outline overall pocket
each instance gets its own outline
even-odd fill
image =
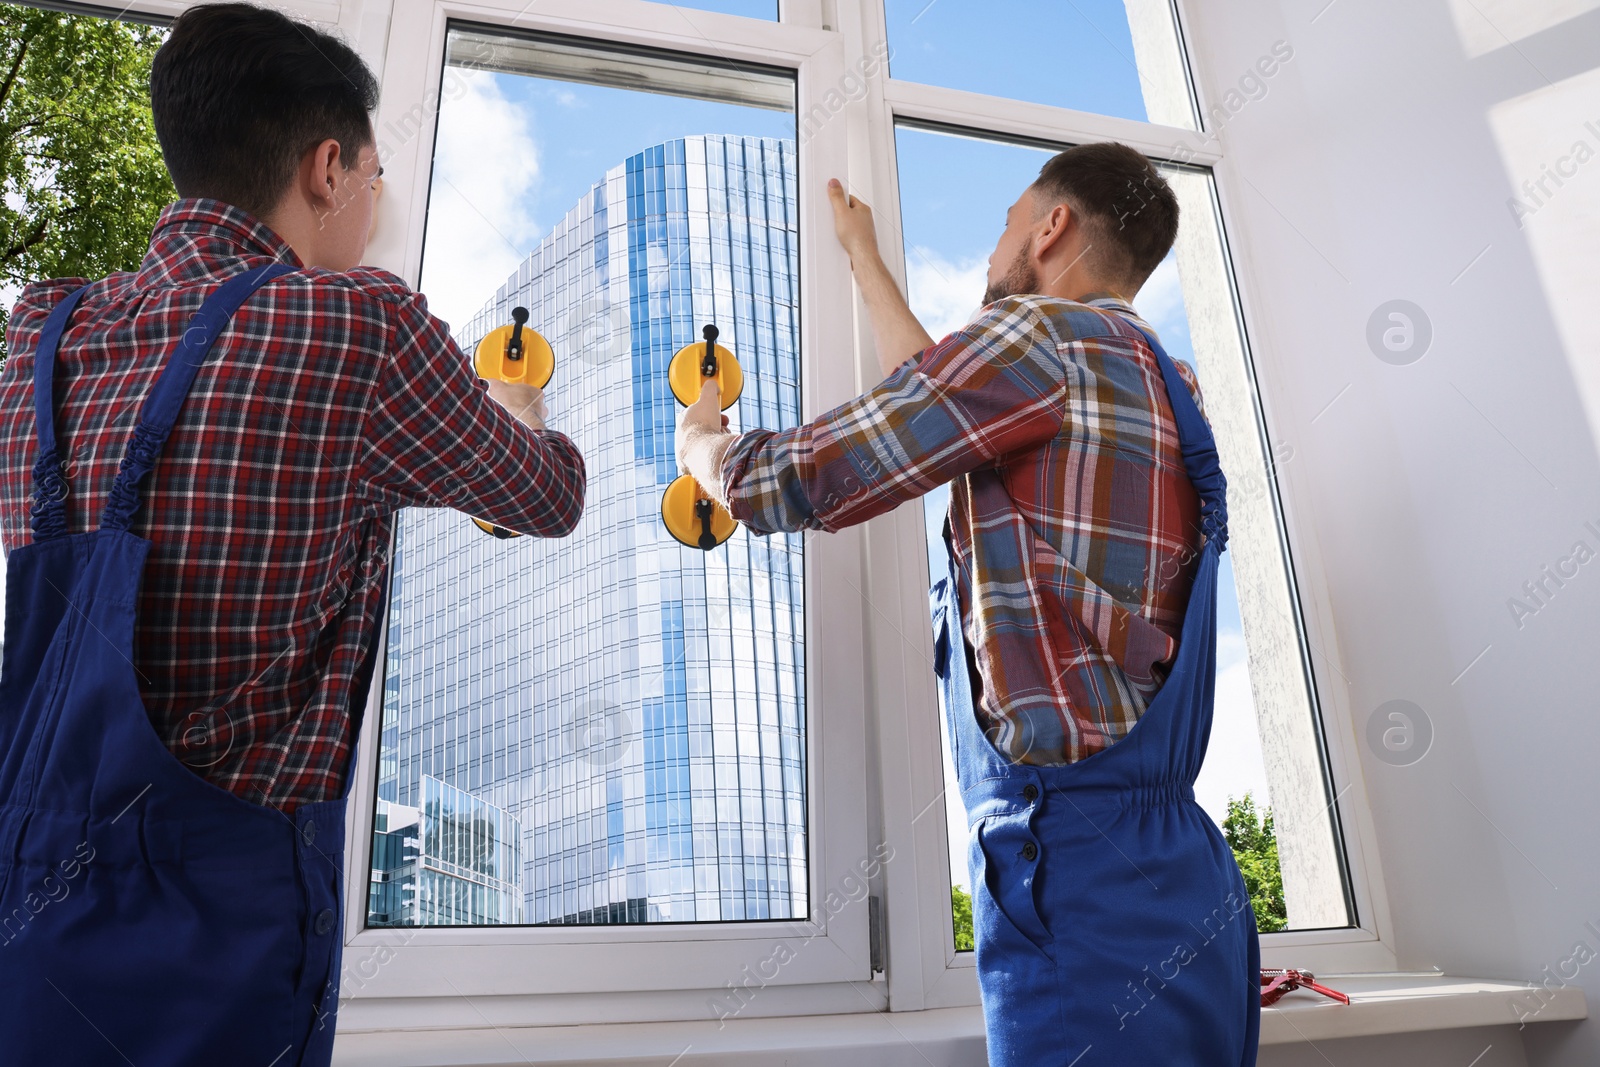
[[[985,935],[1003,944],[1014,939],[1053,960],[1053,938],[1041,916],[1036,897],[1037,876],[1042,857],[1040,843],[1029,827],[1028,812],[986,816],[975,825],[971,846],[974,881],[974,921],[981,951]]]

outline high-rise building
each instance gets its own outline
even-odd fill
[[[413,807],[379,800],[375,810],[374,840],[369,900],[369,924],[374,926],[507,924],[525,921],[524,871],[521,854],[523,839],[520,824],[504,810],[427,774],[420,783],[419,806]]]
[[[520,304],[557,352],[556,373],[546,393],[554,425],[578,442],[589,477],[586,514],[569,538],[494,540],[453,511],[407,510],[397,524],[378,789],[385,823],[375,835],[373,922],[629,922],[787,918],[807,915],[805,683],[802,537],[738,534],[709,554],[678,544],[661,525],[661,493],[677,474],[673,438],[678,409],[665,377],[669,358],[713,322],[746,371],[744,394],[730,413],[736,426],[790,426],[799,419],[798,274],[794,144],[774,139],[702,136],[673,140],[634,155],[599,180],[456,337],[465,352]],[[478,800],[496,832],[520,832],[520,878],[461,864],[449,876],[482,883],[488,896],[454,913],[404,904],[426,860],[408,858],[409,809],[426,814],[430,778]],[[488,917],[498,893],[519,885],[526,901],[517,918]]]

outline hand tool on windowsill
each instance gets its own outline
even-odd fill
[[[1294,969],[1263,969],[1260,973],[1260,1003],[1263,1008],[1275,1003],[1287,993],[1299,988],[1303,988],[1322,994],[1343,1004],[1349,1005],[1350,997],[1345,994],[1319,984],[1311,972]]]
[[[695,402],[706,383],[715,382],[720,388],[722,409],[726,410],[738,401],[743,385],[742,370],[730,351],[716,344],[719,332],[716,326],[707,323],[702,332],[704,342],[687,345],[676,353],[669,364],[668,378],[673,394],[680,404],[687,406]],[[727,511],[711,499],[691,475],[683,474],[669,484],[663,495],[662,519],[670,534],[685,546],[708,551],[725,542],[737,530],[737,523]]]
[[[514,307],[511,313],[513,322],[490,331],[476,346],[473,366],[480,377],[544,388],[553,376],[554,362],[553,349],[543,336],[527,326],[530,311],[523,307]],[[521,535],[474,517],[470,520],[482,530],[499,539],[510,539]]]

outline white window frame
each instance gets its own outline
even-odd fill
[[[347,822],[346,984],[341,1029],[518,1026],[716,1018],[711,1005],[784,944],[794,954],[748,1003],[742,1017],[912,1010],[979,1004],[972,954],[954,952],[937,701],[927,661],[914,644],[928,638],[924,526],[915,505],[807,544],[809,921],[596,927],[364,929],[382,685],[372,686]],[[416,135],[388,156],[380,228],[367,259],[417,284],[446,22],[456,20],[723,57],[797,71],[797,121],[843,85],[849,98],[800,151],[802,406],[809,418],[879,380],[870,329],[832,232],[823,187],[828,176],[842,176],[886,218],[899,219],[895,124],[909,119],[1036,145],[1118,139],[1154,157],[1211,167],[1219,216],[1260,425],[1273,440],[1278,406],[1287,410],[1295,368],[1286,354],[1251,349],[1248,339],[1271,336],[1252,300],[1248,269],[1255,231],[1270,223],[1266,209],[1240,195],[1244,184],[1215,133],[1184,129],[872,76],[859,96],[844,82],[887,36],[882,0],[785,0],[777,23],[631,0],[276,0],[285,11],[342,30],[384,80],[377,127],[420,115]],[[1358,749],[1359,735],[1344,672],[1314,518],[1316,491],[1304,466],[1290,463],[1268,475],[1291,565],[1304,646],[1312,652],[1324,749],[1357,926],[1262,935],[1262,963],[1334,973],[1395,971],[1393,936]],[[882,974],[874,971],[865,901],[826,917],[823,900],[861,861],[884,852],[869,889],[882,905]],[[169,21],[190,4],[182,0],[137,0],[128,6],[82,5],[83,10]],[[1188,80],[1202,117],[1221,82],[1191,69]],[[885,258],[903,286],[904,252],[885,240]],[[1192,0],[1171,0],[1182,44]]]
[[[587,993],[634,1001],[656,1018],[706,1018],[729,985],[761,988],[762,1014],[777,1008],[789,987],[802,988],[803,1011],[881,1009],[882,997],[864,999],[851,983],[870,983],[869,907],[849,877],[873,860],[862,815],[865,798],[864,663],[856,653],[864,639],[861,617],[821,606],[848,603],[863,581],[857,535],[809,539],[806,548],[808,871],[811,918],[800,920],[585,926],[365,928],[365,893],[369,873],[379,691],[369,703],[347,834],[346,1013],[369,1019],[387,1016],[387,1005],[404,998],[411,1026],[418,1006],[439,1025],[482,1025],[472,1001],[487,997],[489,1017],[518,1023],[598,1021],[618,1017],[615,1005],[574,1006],[572,996]],[[816,29],[623,0],[396,0],[382,66],[384,89],[375,125],[385,168],[384,212],[367,259],[415,283],[420,276],[430,173],[447,26],[452,23],[540,32],[795,70],[800,112],[841,78],[843,50],[839,35]],[[850,325],[819,312],[850,301],[848,262],[833,240],[829,216],[808,202],[800,211],[802,408],[810,414],[853,396]],[[817,188],[844,166],[844,124],[806,138],[798,157],[802,187]],[[829,893],[845,905],[829,910]]]
[[[974,955],[954,950],[938,704],[931,672],[912,655],[873,658],[874,721],[881,761],[876,791],[883,808],[885,839],[897,856],[911,856],[914,863],[890,865],[886,870],[890,1010],[917,1010],[979,1004]],[[1259,216],[1231,196],[1243,183],[1229,165],[1222,142],[1202,124],[1198,131],[883,77],[871,83],[852,132],[850,185],[874,205],[878,217],[899,220],[899,192],[894,130],[907,122],[950,128],[1002,142],[1054,146],[1115,139],[1139,149],[1156,160],[1208,167],[1212,172],[1216,209],[1260,428],[1271,437],[1273,397],[1285,394],[1289,367],[1252,359],[1255,314],[1228,249],[1247,248],[1250,226]],[[1261,934],[1262,966],[1293,966],[1323,972],[1388,972],[1396,968],[1387,908],[1346,687],[1329,683],[1327,675],[1341,676],[1336,635],[1309,508],[1316,491],[1290,463],[1264,474],[1290,556],[1285,562],[1298,609],[1303,647],[1316,651],[1314,694],[1327,769],[1356,923],[1349,927]],[[917,509],[903,508],[868,524],[868,598],[882,608],[880,623],[909,635],[927,631],[925,526]],[[850,63],[888,35],[882,0],[838,1],[858,16],[854,25],[842,18]],[[869,375],[873,342],[863,306],[857,301],[857,344]],[[906,280],[904,249],[883,240],[885,259],[904,292]],[[1196,111],[1208,114],[1208,87],[1188,70]],[[1184,4],[1175,0],[1172,9],[1186,65]]]

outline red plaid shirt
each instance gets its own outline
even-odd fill
[[[243,305],[212,349],[150,479],[132,531],[153,541],[138,606],[133,665],[155,731],[174,755],[202,777],[248,800],[284,809],[340,796],[375,653],[394,513],[403,506],[456,508],[519,532],[557,537],[571,530],[581,514],[585,482],[583,459],[566,436],[526,429],[491,399],[443,324],[401,279],[380,269],[361,268],[343,273],[311,268],[271,281]],[[211,200],[183,200],[163,212],[140,270],[93,283],[61,339],[55,381],[58,434],[71,493],[66,502],[71,532],[96,527],[141,403],[194,311],[222,280],[274,259],[300,266],[294,252],[268,228],[233,207]],[[82,280],[42,281],[26,289],[8,324],[10,359],[0,379],[0,539],[7,550],[30,541],[31,466],[37,453],[32,396],[33,353],[47,313]]]
[[[1186,472],[1161,371],[1132,308],[1112,296],[1076,302],[1037,297],[1007,299],[988,306],[975,321],[904,364],[873,390],[803,426],[780,433],[753,431],[737,438],[724,458],[724,486],[735,517],[760,532],[850,527],[951,481],[950,528],[957,560],[963,628],[977,667],[978,716],[998,749],[1013,761],[1044,765],[1075,762],[1107,747],[1130,731],[1166,677],[1176,651],[1197,559],[1199,500]],[[1198,403],[1199,391],[1191,370],[1179,362],[1178,368]]]

